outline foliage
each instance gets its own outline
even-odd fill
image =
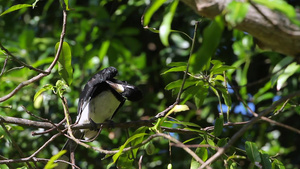
[[[16,159],[30,156],[55,134],[57,130],[50,131],[46,134],[32,136],[31,131],[41,132],[32,126],[22,126],[2,122],[2,117],[15,117],[37,121],[57,123],[63,120],[67,110],[74,121],[76,114],[79,94],[84,84],[94,73],[108,66],[114,66],[119,70],[118,79],[127,81],[140,87],[144,94],[143,100],[138,103],[126,102],[114,118],[115,123],[152,119],[153,126],[136,123],[136,127],[124,128],[104,129],[99,137],[89,145],[107,150],[119,150],[121,151],[105,154],[79,145],[75,153],[76,165],[82,168],[138,168],[140,163],[143,168],[200,168],[199,160],[208,161],[219,151],[223,149],[228,150],[210,164],[211,168],[296,168],[300,166],[299,152],[300,146],[294,143],[300,139],[298,118],[300,114],[298,97],[293,97],[283,100],[284,96],[295,93],[299,90],[299,65],[295,58],[274,52],[266,51],[257,48],[250,34],[238,30],[235,26],[243,22],[250,6],[254,4],[264,5],[271,9],[283,13],[295,24],[299,25],[294,7],[282,0],[265,1],[257,0],[244,2],[232,1],[222,13],[211,20],[198,16],[179,0],[166,1],[156,0],[150,2],[141,0],[116,1],[106,0],[71,1],[23,1],[21,5],[14,1],[0,1],[0,40],[1,44],[0,63],[0,97],[7,95],[22,82],[44,73],[44,77],[24,87],[7,100],[0,103],[0,147],[0,161],[5,158]],[[54,161],[61,155],[60,150],[67,138],[61,136],[54,139],[38,153],[37,158],[48,159],[48,164],[41,161],[29,164],[40,168],[46,166],[50,168],[55,165]],[[67,4],[66,8],[68,12],[65,38],[59,51],[60,39],[63,25],[62,18],[63,2]],[[256,121],[243,132],[241,128],[248,125],[260,112],[266,112],[266,118]],[[28,167],[28,163],[5,163],[1,167]],[[51,72],[43,72],[49,68],[58,52],[60,57]],[[24,155],[18,153],[15,144],[19,146]],[[163,110],[165,117],[157,117]],[[234,137],[238,138],[231,144]],[[199,158],[194,158],[193,153]]]

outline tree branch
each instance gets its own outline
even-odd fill
[[[292,23],[285,15],[277,11],[268,8],[262,5],[256,4],[250,1],[250,5],[246,16],[242,22],[235,27],[238,29],[247,32],[254,36],[258,41],[258,46],[263,49],[267,49],[278,52],[284,54],[294,56],[298,56],[300,53],[300,28]],[[226,7],[232,0],[180,0],[194,10],[198,14],[212,19],[216,16],[222,13]],[[245,1],[239,0],[237,0],[243,2]]]

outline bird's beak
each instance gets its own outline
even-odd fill
[[[119,93],[125,92],[124,91],[124,87],[120,84],[111,82],[111,81],[106,80],[106,83],[110,85],[110,87],[111,87],[116,91]]]

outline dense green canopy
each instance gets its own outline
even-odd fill
[[[203,162],[213,168],[300,168],[299,143],[300,138],[299,79],[300,66],[297,61],[297,55],[289,56],[280,50],[263,50],[259,48],[260,39],[245,31],[243,24],[249,8],[256,4],[275,11],[281,16],[285,16],[294,26],[299,28],[300,22],[296,19],[295,4],[291,5],[282,0],[265,1],[255,0],[245,2],[233,1],[226,5],[221,14],[210,18],[198,15],[188,4],[187,0],[154,1],[138,0],[119,1],[115,0],[56,1],[52,0],[42,1],[0,1],[0,48],[0,168],[12,167],[43,168],[49,160],[61,150],[67,138],[63,135],[53,138],[58,132],[57,128],[47,131],[52,125],[61,122],[68,111],[74,123],[76,117],[79,95],[87,80],[98,71],[109,66],[115,66],[119,72],[117,78],[138,86],[143,92],[143,99],[138,102],[127,102],[114,117],[115,127],[106,125],[96,140],[87,144],[96,148],[92,149],[79,145],[75,152],[76,165],[81,168],[166,168],[199,168]],[[121,153],[103,151],[121,149],[133,146],[138,148]],[[37,158],[34,163],[31,155]],[[49,162],[47,167],[53,163]]]

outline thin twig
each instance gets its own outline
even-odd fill
[[[187,73],[190,71],[188,71],[189,69],[190,58],[191,58],[194,48],[194,47],[196,36],[197,28],[199,23],[198,20],[195,24],[194,31],[193,40],[192,38],[192,43],[189,56],[187,64],[186,71],[185,70],[184,75],[182,83],[176,99],[176,103],[179,104],[180,102],[180,98],[183,91],[185,82],[187,77]]]
[[[142,169],[142,163],[143,155],[141,155],[138,162],[139,169]]]
[[[273,120],[263,116],[262,115],[261,120],[262,120],[281,127],[285,128],[298,134],[300,134],[300,130],[290,126]],[[255,112],[254,112],[242,98],[236,90],[237,89],[233,89],[235,94],[236,94],[237,99],[242,102],[243,105],[250,111],[253,116],[257,117],[259,115]],[[287,99],[284,103],[282,107],[280,108],[280,112],[283,109],[290,99]]]
[[[207,167],[210,164],[216,160],[223,154],[239,139],[248,129],[251,126],[264,116],[271,112],[274,109],[279,105],[282,103],[283,103],[288,99],[290,99],[297,96],[300,96],[300,91],[297,91],[293,93],[283,97],[277,101],[269,107],[260,113],[255,117],[252,119],[237,132],[233,135],[233,136],[224,147],[222,147],[211,157],[203,164],[199,167],[200,169],[203,168]]]
[[[58,133],[54,135],[48,140],[36,151],[30,156],[27,158],[33,158],[34,157],[48,145],[50,144],[48,143],[50,143],[56,138],[62,134],[60,133]]]
[[[7,63],[8,57],[9,56],[6,56],[6,60],[5,58],[2,69],[0,74],[0,78],[3,74]]]

